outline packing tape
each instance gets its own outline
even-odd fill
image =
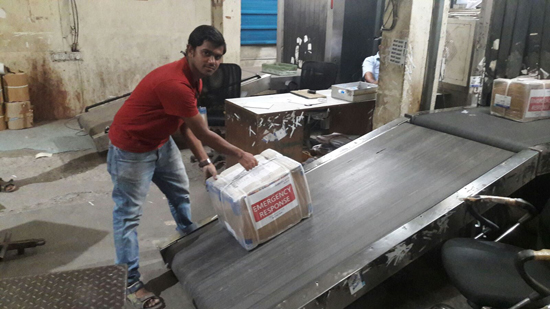
[[[28,85],[24,85],[22,86],[8,86],[6,87],[12,89],[23,88],[28,87]]]
[[[5,68],[3,63],[0,63],[0,75],[4,75],[5,73]]]
[[[517,78],[509,79],[507,80],[507,84],[505,94],[505,96],[508,96],[508,91],[511,83],[517,81],[522,81],[526,80],[529,81],[540,82],[543,86],[543,90],[547,90],[546,89],[546,82],[545,84],[544,80],[539,80],[530,78],[526,78],[516,77]],[[546,91],[544,91],[543,94],[543,99],[546,100],[547,94],[546,96]]]

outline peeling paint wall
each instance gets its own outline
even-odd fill
[[[407,39],[409,34],[411,15],[412,0],[404,0],[399,2],[399,17],[393,31],[384,31],[380,52],[380,61],[379,86],[376,106],[373,119],[373,127],[377,128],[399,117],[401,113],[401,102],[403,94],[405,67],[389,63],[388,59],[393,39]],[[391,22],[391,15],[386,11],[383,20],[388,20],[388,27]]]
[[[212,25],[218,29],[224,36],[226,43],[227,51],[223,58],[223,62],[228,63],[234,63],[239,64],[240,60],[241,28],[241,5],[240,0],[212,0]],[[198,2],[201,0],[197,0],[194,2]]]
[[[243,68],[246,67],[261,67],[262,64],[267,63],[275,63],[277,56],[277,50],[275,46],[262,46],[264,45],[256,46],[252,46],[241,46],[241,55],[240,64]]]
[[[132,91],[139,81],[151,70],[161,65],[181,58],[180,51],[185,49],[189,33],[198,25],[212,23],[212,7],[210,1],[195,1],[157,0],[153,1],[121,0],[117,1],[99,0],[90,1],[76,0],[80,27],[78,44],[82,61],[53,62],[51,52],[67,52],[71,51],[73,17],[69,0],[5,0],[0,3],[0,62],[13,69],[26,71],[30,78],[31,99],[37,121],[72,117],[82,112],[85,107],[105,99]],[[232,35],[226,32],[226,38]]]
[[[428,52],[429,35],[430,33],[433,5],[433,1],[414,0],[411,13],[411,19],[407,54],[405,64],[406,68],[403,93],[403,97],[401,103],[401,111],[400,116],[417,113],[420,109],[421,99],[426,71],[425,69]],[[427,19],[426,15],[430,16]]]
[[[428,49],[428,40],[430,31],[433,2],[421,0],[401,0],[399,4],[399,16],[395,28],[391,31],[384,31],[381,52],[380,76],[377,102],[373,122],[375,129],[407,113],[417,113],[420,107],[422,90],[424,82],[426,60]],[[407,50],[404,65],[396,65],[388,61],[391,46],[394,39],[401,40],[407,40]],[[391,24],[391,15],[387,11],[383,20],[389,19],[387,26]]]

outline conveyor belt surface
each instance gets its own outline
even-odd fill
[[[429,129],[404,123],[313,170],[307,174],[314,205],[313,215],[274,239],[250,252],[243,249],[221,225],[217,224],[193,239],[185,249],[176,254],[172,263],[172,269],[182,284],[190,293],[198,308],[272,308],[306,285],[313,282],[352,256],[366,249],[371,244],[424,212],[513,155],[511,152]],[[305,298],[304,305],[311,300]]]
[[[480,107],[469,109],[448,111],[435,113],[415,115],[411,118],[411,123],[417,125],[465,138],[482,143],[515,152],[523,150],[536,145],[550,143],[550,119],[539,120],[530,122],[522,123],[496,116],[490,114],[489,107]]]

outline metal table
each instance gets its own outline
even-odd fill
[[[314,215],[274,239],[250,252],[243,249],[219,224],[213,223],[207,225],[163,251],[164,256],[183,286],[188,290],[198,308],[292,308],[343,307],[371,289],[440,242],[454,236],[458,229],[471,220],[460,198],[475,194],[508,195],[530,181],[547,168],[541,159],[550,142],[550,136],[541,140],[542,144],[513,151],[415,124],[416,120],[398,119],[329,154],[307,166],[307,176],[314,204]],[[496,125],[507,126],[509,120],[497,118]],[[550,133],[550,120],[541,123]]]

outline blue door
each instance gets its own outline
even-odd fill
[[[241,45],[272,45],[276,44],[277,34],[277,0],[242,0],[241,5]]]

